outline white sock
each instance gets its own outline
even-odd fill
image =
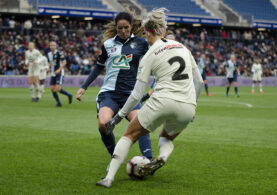
[[[256,89],[255,88],[255,84],[253,82],[252,86],[252,90]]]
[[[38,87],[38,98],[41,98],[42,94],[42,86],[40,84]]]
[[[170,139],[168,139],[165,137],[160,137],[159,140],[159,157],[162,158],[166,163],[166,159],[167,160],[169,156],[172,152],[174,148],[174,144],[173,143]]]
[[[261,93],[263,91],[262,87],[262,83],[259,84],[260,90]]]
[[[29,86],[29,87],[31,94],[32,98],[35,98],[34,91],[34,85],[33,84]]]
[[[36,95],[35,97],[38,97],[39,92],[39,88],[38,84],[34,84],[34,88]]]
[[[116,145],[112,159],[110,163],[110,165],[108,173],[106,177],[107,178],[112,180],[113,182],[116,173],[118,170],[120,166],[124,161],[126,158],[131,147],[133,143],[128,137],[122,136]]]
[[[41,89],[40,87],[41,90],[41,93],[43,93],[45,86],[44,84],[40,85]]]

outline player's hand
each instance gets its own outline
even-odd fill
[[[117,113],[110,121],[105,124],[106,128],[106,133],[108,136],[111,132],[112,134],[112,132],[117,124],[122,120],[122,116],[121,118]]]
[[[81,88],[77,91],[76,98],[78,101],[81,101],[81,97],[84,93],[85,95],[85,89]]]
[[[57,75],[62,71],[59,69],[57,69],[55,72],[56,76]]]

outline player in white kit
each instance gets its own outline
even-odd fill
[[[37,102],[38,100],[38,83],[40,68],[39,70],[38,60],[41,54],[40,53],[36,48],[35,50],[35,44],[32,42],[30,42],[28,46],[29,51],[26,51],[25,56],[25,63],[28,68],[29,86],[33,102]]]
[[[45,85],[45,80],[47,76],[47,71],[49,68],[48,61],[45,55],[44,56],[44,51],[42,50],[40,51],[41,55],[38,61],[40,70],[39,79],[39,88],[38,92],[39,90],[38,96],[39,100],[41,98],[44,91]]]
[[[153,10],[143,22],[148,42],[151,46],[140,62],[139,71],[134,89],[128,99],[124,106],[114,118],[106,124],[107,130],[111,132],[116,125],[135,107],[142,97],[150,76],[152,74],[154,75],[157,83],[154,91],[152,95],[139,112],[137,116],[132,120],[125,134],[118,142],[115,148],[111,162],[109,171],[105,178],[95,184],[104,187],[111,187],[114,177],[120,166],[124,161],[133,143],[140,137],[154,131],[158,127],[163,124],[163,128],[160,134],[159,143],[159,157],[141,168],[140,172],[145,175],[151,175],[159,168],[164,165],[167,159],[172,152],[174,147],[173,142],[174,138],[178,136],[194,118],[197,101],[203,85],[203,80],[191,52],[180,43],[172,40],[164,39],[167,25],[165,19],[164,9],[162,8],[157,10]]]
[[[260,63],[260,59],[257,58],[255,61],[255,62],[252,66],[251,70],[253,74],[252,80],[253,80],[252,89],[252,93],[253,95],[255,93],[255,89],[256,83],[259,83],[260,90],[260,94],[263,94],[262,83],[262,73],[263,73],[261,64]]]

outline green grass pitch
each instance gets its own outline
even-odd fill
[[[74,101],[72,105],[68,105],[67,98],[59,94],[63,104],[62,108],[54,108],[55,102],[48,88],[42,100],[32,104],[28,89],[0,89],[0,194],[140,194],[220,194],[277,194],[277,88],[271,87],[264,88],[265,94],[261,95],[257,93],[252,96],[250,88],[239,88],[240,98],[234,96],[233,87],[230,91],[230,97],[225,97],[225,87],[210,87],[212,97],[201,96],[198,105],[196,119],[174,142],[175,148],[166,165],[153,176],[141,181],[133,181],[128,178],[125,168],[126,161],[117,174],[112,189],[106,189],[95,186],[96,182],[106,175],[105,171],[110,158],[100,138],[97,126],[95,98],[100,88],[89,88],[82,102]],[[158,154],[158,137],[160,129],[157,129],[151,136],[154,156]],[[126,129],[128,123],[124,120],[114,131],[118,140]],[[132,148],[127,159],[140,154],[137,142]],[[77,88],[68,88],[71,93],[76,94]]]

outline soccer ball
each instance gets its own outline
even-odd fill
[[[127,174],[132,178],[135,179],[143,179],[144,177],[144,175],[140,175],[139,172],[139,168],[146,164],[150,163],[150,160],[147,158],[143,156],[135,156],[129,160],[126,167]]]

